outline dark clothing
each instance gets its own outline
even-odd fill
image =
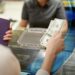
[[[28,20],[28,21],[30,25],[30,27],[38,27],[47,28],[50,22],[50,20],[57,18],[62,19],[66,19],[63,5],[61,1],[59,0],[49,0],[47,4],[43,7],[42,7],[38,4],[37,0],[26,0],[23,7],[22,15],[22,19],[24,20]]]

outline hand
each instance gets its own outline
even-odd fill
[[[57,33],[52,37],[49,39],[48,44],[46,50],[45,58],[44,59],[41,69],[42,69],[48,72],[49,73],[50,73],[52,66],[53,63],[55,58],[56,58],[57,53],[58,53],[63,50],[64,46],[64,40],[62,34],[63,33],[58,32],[60,33]]]
[[[11,29],[7,31],[6,31],[4,36],[3,39],[4,40],[8,40],[9,42],[12,38],[12,30]]]
[[[47,47],[46,51],[47,49],[46,53],[51,53],[51,52],[55,54],[56,54],[63,50],[64,48],[64,38],[62,37],[62,33],[58,32],[60,33],[56,33],[53,37],[49,39]]]

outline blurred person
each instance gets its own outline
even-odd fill
[[[0,46],[0,75],[20,75],[20,65],[17,59],[12,53],[9,48],[5,47],[1,45]]]
[[[56,19],[54,18],[64,19],[65,21],[64,25],[62,27],[61,32],[66,33],[68,29],[67,21],[66,18],[63,5],[61,0],[25,0],[25,1],[22,11],[22,18],[20,23],[20,27],[24,27],[23,28],[27,27],[27,26],[29,23],[30,27],[34,27],[47,28],[51,20]]]

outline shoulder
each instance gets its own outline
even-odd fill
[[[55,2],[59,3],[63,2],[60,0],[54,0]]]
[[[57,5],[62,3],[62,1],[60,0],[49,0],[49,3],[53,5]]]
[[[49,4],[50,6],[54,6],[54,8],[58,8],[63,6],[63,4],[61,0],[49,0]]]
[[[53,0],[55,4],[56,3],[61,3],[63,1],[59,0]]]
[[[26,4],[31,2],[31,0],[25,0],[25,2]]]
[[[25,0],[24,5],[33,5],[33,0]]]

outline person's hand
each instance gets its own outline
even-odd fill
[[[58,32],[60,33],[56,33],[52,38],[50,38],[47,45],[47,48],[46,51],[47,49],[46,53],[52,53],[56,54],[63,50],[64,48],[64,38],[62,37],[62,33]]]
[[[56,58],[57,53],[58,53],[63,50],[64,46],[64,39],[62,35],[62,33],[58,32],[60,33],[55,34],[54,36],[49,39],[46,49],[46,53],[45,56],[41,69],[47,71],[49,73],[50,73],[52,66],[53,63],[55,58]]]
[[[7,31],[6,31],[4,36],[3,39],[3,40],[10,41],[12,38],[12,29],[11,29]]]

